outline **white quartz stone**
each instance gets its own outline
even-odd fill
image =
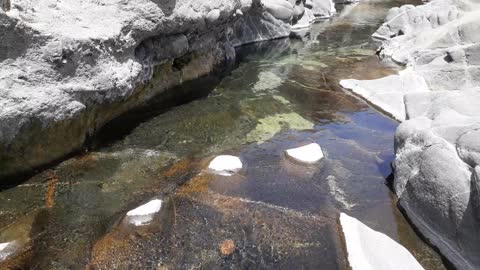
[[[320,160],[324,157],[323,152],[321,148],[318,144],[314,143],[308,145],[293,149],[290,149],[286,151],[287,155],[295,160],[303,163],[312,164],[319,161]]]
[[[161,209],[162,204],[162,200],[158,199],[155,199],[151,201],[132,210],[126,213],[127,217],[128,222],[129,222],[137,226],[145,225],[152,221],[154,216],[154,214],[158,213]]]
[[[222,156],[218,156],[213,160],[211,162],[208,168],[214,172],[218,174],[226,176],[230,176],[235,173],[239,171],[243,168],[243,165],[241,161],[238,157],[229,155],[220,155]]]
[[[376,231],[370,228],[356,219],[341,212],[340,221],[345,238],[349,263],[353,270],[381,270],[385,269],[392,270],[415,270],[423,268],[408,250],[384,234]]]

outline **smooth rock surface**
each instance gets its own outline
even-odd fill
[[[400,121],[404,121],[406,116],[404,100],[405,94],[410,93],[425,92],[429,91],[428,87],[423,78],[413,73],[406,72],[398,75],[394,75],[374,80],[366,81],[350,79],[340,81],[340,85],[345,88],[348,89],[366,99],[370,102],[384,111],[392,115],[396,119]]]
[[[376,231],[370,228],[356,219],[341,212],[340,219],[341,226],[344,234],[347,250],[349,263],[352,270],[376,270],[380,269],[399,270],[419,270],[423,268],[406,248],[396,242],[384,234]]]
[[[241,161],[238,157],[227,155],[222,155],[213,159],[210,163],[208,167],[209,169],[218,174],[222,175],[229,176],[241,170],[243,166],[243,165]]]
[[[319,161],[324,157],[323,152],[320,146],[321,145],[315,144],[317,143],[313,143],[301,147],[287,150],[286,151],[287,156],[288,156],[296,161],[303,163],[310,164],[311,164],[315,163]]]
[[[455,0],[436,0],[417,7],[409,5],[391,9],[385,23],[373,36],[384,40],[378,53],[383,60],[407,65],[407,69],[399,74],[373,81],[343,80],[342,85],[370,101],[403,122],[397,130],[395,139],[396,157],[394,164],[395,179],[393,185],[401,206],[414,224],[427,239],[440,250],[449,261],[459,269],[480,269],[480,235],[478,231],[480,220],[479,138],[480,122],[480,63],[479,59],[480,45],[480,6],[473,1]]]

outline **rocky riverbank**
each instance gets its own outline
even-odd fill
[[[395,135],[396,158],[394,162],[395,178],[393,185],[401,207],[423,235],[458,269],[478,269],[480,265],[480,236],[479,232],[480,222],[480,46],[480,5],[474,1],[454,0],[437,0],[417,7],[409,5],[391,9],[385,22],[373,36],[384,40],[378,53],[383,60],[405,65],[406,69],[398,74],[371,81],[343,80],[341,84],[402,121]]]
[[[210,1],[178,0],[144,0],[74,1],[62,2],[56,1],[2,0],[0,11],[0,30],[2,36],[0,50],[0,180],[61,158],[72,151],[80,149],[87,138],[112,119],[133,108],[140,106],[153,97],[176,85],[209,74],[215,67],[223,67],[235,58],[235,47],[243,44],[289,36],[293,29],[308,27],[310,22],[317,18],[331,16],[335,11],[333,4],[330,0],[301,1],[267,0],[232,0]]]

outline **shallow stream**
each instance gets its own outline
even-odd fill
[[[396,199],[386,183],[391,171],[390,164],[394,156],[393,135],[398,123],[341,89],[337,81],[345,78],[372,79],[395,73],[394,69],[381,64],[375,55],[376,44],[369,37],[384,19],[388,8],[407,3],[397,0],[369,0],[356,5],[338,6],[339,12],[334,18],[315,24],[310,35],[303,41],[286,39],[245,46],[238,50],[239,60],[236,68],[220,78],[205,78],[172,90],[201,97],[163,112],[164,101],[152,102],[149,107],[124,118],[109,126],[94,140],[90,151],[67,160],[52,168],[39,173],[24,183],[0,190],[0,243],[13,243],[10,253],[0,252],[0,269],[157,269],[348,269],[348,264],[338,216],[341,211],[355,217],[370,227],[386,234],[406,247],[426,269],[444,269],[441,258],[417,236],[396,206]],[[326,158],[316,165],[302,166],[286,159],[282,151],[314,142],[322,146]],[[204,171],[211,159],[220,154],[239,155],[246,168],[231,177],[212,175]],[[127,222],[125,215],[128,211],[155,198],[163,200],[162,210],[147,224],[136,226]]]

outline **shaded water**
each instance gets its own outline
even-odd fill
[[[110,126],[98,148],[64,162],[35,176],[26,182],[0,192],[0,243],[13,242],[7,257],[0,254],[0,268],[51,269],[214,269],[218,268],[247,269],[348,269],[345,250],[337,220],[340,212],[345,212],[359,219],[372,228],[386,234],[408,248],[426,269],[442,269],[443,265],[438,255],[419,239],[396,207],[395,197],[385,184],[393,157],[393,136],[397,123],[339,88],[338,81],[344,78],[374,79],[395,72],[378,62],[370,36],[382,21],[389,7],[404,3],[391,1],[367,1],[354,6],[346,6],[335,18],[314,25],[310,38],[304,41],[280,40],[242,47],[239,51],[239,66],[219,81],[187,84],[175,91],[210,93],[206,96],[158,115],[160,103],[153,103],[146,114],[154,116],[147,119],[131,116],[130,123]],[[284,157],[283,150],[317,141],[324,150],[326,158],[318,164],[306,167],[292,163]],[[240,156],[246,168],[232,177],[214,176],[204,170],[210,160],[218,154],[232,154]],[[152,199],[159,198],[164,201],[161,212],[153,217],[148,225],[136,227],[129,223],[124,213]]]

